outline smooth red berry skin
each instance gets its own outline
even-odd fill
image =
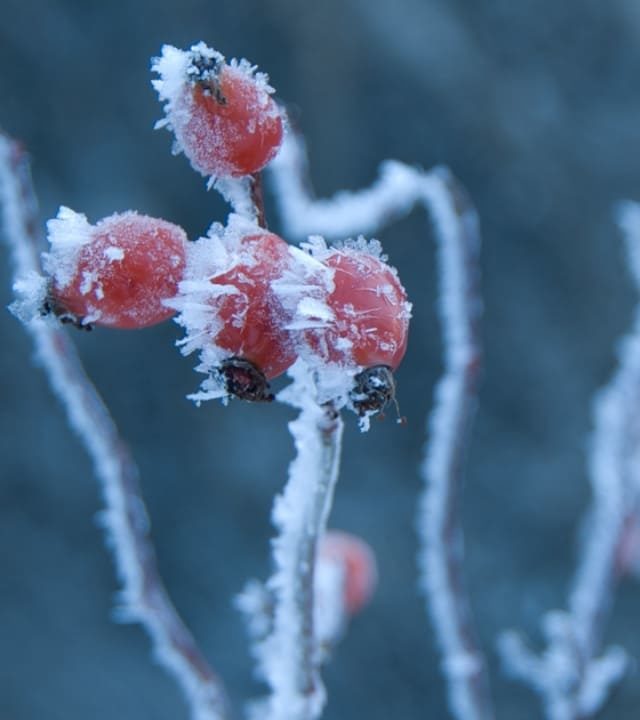
[[[325,328],[308,332],[306,338],[309,345],[323,360],[341,364],[353,364],[364,367],[384,365],[396,370],[406,351],[410,313],[406,293],[394,270],[377,256],[352,249],[336,250],[323,260],[324,264],[334,270],[334,288],[325,301],[333,313],[334,319]]]
[[[87,317],[92,324],[125,329],[137,329],[157,324],[171,317],[176,312],[162,302],[175,297],[184,272],[187,237],[181,227],[165,221],[129,212],[111,216],[99,222],[92,228],[89,241],[79,247],[74,273],[70,281],[61,287],[53,277],[51,293],[57,311],[69,313],[81,320]]]
[[[203,174],[218,177],[240,177],[258,172],[274,157],[282,141],[283,133],[282,119],[275,102],[266,90],[254,78],[238,67],[223,65],[218,75],[215,92],[205,84],[193,83],[186,88],[189,97],[185,98],[185,123],[174,128],[184,151],[196,169]]]
[[[287,323],[286,314],[272,288],[271,282],[280,278],[290,259],[287,243],[274,233],[265,232],[244,237],[240,241],[242,253],[247,255],[248,261],[237,264],[228,271],[212,278],[212,283],[232,286],[238,293],[221,295],[217,300],[216,314],[223,323],[223,327],[213,339],[216,344],[234,356],[249,360],[270,380],[283,373],[295,361],[296,355],[292,339],[285,327]]]
[[[344,603],[345,609],[350,616],[359,612],[371,599],[377,583],[377,571],[375,557],[369,545],[359,538],[351,534],[342,531],[330,530],[325,533],[318,546],[318,556],[319,562],[335,562],[342,565],[344,574]]]

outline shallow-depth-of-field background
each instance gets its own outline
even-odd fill
[[[0,126],[23,140],[31,151],[43,222],[63,203],[95,219],[131,208],[181,224],[194,239],[227,210],[182,157],[172,157],[170,134],[151,130],[161,111],[150,84],[149,61],[165,42],[183,47],[202,39],[229,56],[245,56],[265,70],[307,137],[314,183],[319,195],[370,184],[385,157],[425,166],[447,163],[466,185],[478,208],[483,231],[486,367],[464,501],[469,585],[481,638],[489,655],[499,717],[520,720],[541,717],[532,695],[502,678],[493,648],[497,632],[515,624],[537,638],[539,615],[563,604],[589,496],[585,468],[591,396],[613,369],[615,342],[629,325],[634,301],[612,212],[617,198],[640,198],[640,11],[635,0],[539,2],[436,0],[327,0],[317,3],[294,0],[178,1],[2,0],[0,10]],[[0,315],[0,578],[0,716],[9,720],[90,720],[187,717],[177,688],[149,661],[147,639],[139,629],[109,621],[117,583],[95,519],[101,503],[90,465],[32,358],[32,350],[18,322],[4,310]],[[282,488],[291,451],[286,407],[210,404],[198,409],[184,398],[200,379],[172,345],[181,333],[173,323],[138,332],[99,331],[76,334],[83,358],[139,462],[162,571],[176,604],[237,702],[260,692],[252,677],[244,629],[231,601],[248,577],[268,575],[271,497]],[[408,425],[396,426],[392,413],[363,436],[349,417],[342,475],[330,524],[367,538],[379,557],[380,588],[369,609],[356,619],[325,675],[329,696],[326,719],[445,718],[445,694],[429,624],[416,590],[414,521],[425,414],[440,368],[433,244],[424,214],[417,212],[380,234],[415,306],[408,356],[398,372],[399,400]],[[639,587],[632,580],[621,589],[607,636],[640,657]],[[637,674],[629,676],[601,717],[632,720],[640,711]],[[0,263],[0,305],[12,299],[5,252]]]

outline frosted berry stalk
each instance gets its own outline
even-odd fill
[[[94,464],[96,474],[101,483],[106,507],[102,517],[122,585],[120,600],[123,619],[141,622],[151,638],[155,657],[173,676],[182,689],[189,706],[192,720],[226,720],[227,703],[221,682],[208,665],[173,606],[158,573],[154,550],[148,534],[149,523],[139,487],[137,468],[96,390],[85,374],[74,347],[64,332],[54,321],[36,316],[25,323],[52,388],[64,406],[70,423],[82,441]],[[3,212],[3,227],[15,268],[17,292],[27,291],[30,279],[37,277],[39,268],[37,246],[39,237],[35,197],[32,189],[28,161],[18,144],[0,133],[0,206]]]
[[[321,660],[314,629],[314,581],[317,547],[320,538],[324,532],[338,475],[343,424],[338,414],[330,404],[319,406],[315,400],[315,387],[307,368],[300,360],[289,371],[295,381],[279,395],[280,399],[300,409],[300,416],[289,425],[298,454],[290,466],[287,485],[274,504],[273,519],[279,533],[273,542],[275,571],[267,584],[275,599],[273,630],[257,650],[261,670],[271,689],[271,694],[255,715],[263,720],[314,720],[320,716],[325,703],[325,692],[319,674]]]

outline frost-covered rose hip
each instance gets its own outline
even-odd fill
[[[232,395],[251,400],[272,400],[267,381],[283,373],[296,359],[296,350],[288,328],[289,314],[274,289],[274,283],[285,275],[291,263],[289,247],[280,237],[237,215],[231,215],[227,226],[214,225],[207,237],[201,238],[190,247],[185,281],[180,286],[180,295],[174,305],[181,311],[177,321],[186,328],[186,336],[181,343],[185,354],[196,350],[200,352],[201,364],[198,369],[211,375],[211,379],[202,384],[207,394],[195,396],[197,400]]]
[[[231,269],[211,278],[212,284],[233,287],[235,292],[219,296],[217,311],[222,326],[212,339],[219,346],[235,356],[246,359],[258,367],[268,380],[281,374],[295,361],[295,351],[289,334],[286,328],[287,319],[280,304],[271,287],[271,283],[280,277],[289,261],[288,244],[278,236],[268,231],[241,237],[238,243],[238,260]]]
[[[141,328],[158,323],[172,316],[176,312],[164,303],[175,296],[185,268],[186,235],[182,228],[166,221],[130,212],[109,216],[92,226],[83,215],[62,206],[57,217],[47,223],[51,251],[44,256],[45,269],[50,277],[48,306],[57,314],[80,324],[94,324],[119,328]]]
[[[305,341],[315,354],[324,361],[347,366],[358,366],[366,368],[383,365],[396,370],[406,350],[410,312],[406,294],[395,270],[387,264],[376,241],[367,242],[362,239],[354,243],[346,243],[340,248],[333,248],[317,251],[316,256],[324,265],[333,270],[333,289],[326,298],[326,304],[331,312],[331,317],[323,327],[305,332]]]
[[[175,134],[177,150],[184,152],[196,170],[206,176],[222,177],[237,177],[252,174],[260,170],[275,156],[283,138],[283,124],[281,115],[273,99],[266,75],[259,73],[246,60],[226,62],[224,56],[200,42],[187,51],[164,45],[161,57],[155,60],[153,68],[161,77],[153,82],[161,100],[165,101],[166,120],[158,124],[168,126]]]
[[[409,316],[406,294],[394,270],[380,258],[364,253],[345,251],[336,251],[324,261],[327,265],[335,270],[334,280],[335,288],[326,302],[335,313],[336,331],[336,342],[329,352],[338,360],[341,352],[339,340],[348,340],[351,345],[349,352],[356,364],[366,367],[377,365],[386,365],[394,369],[398,366],[406,350]]]

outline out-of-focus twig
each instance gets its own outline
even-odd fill
[[[512,631],[503,634],[499,645],[507,672],[529,685],[541,695],[548,720],[582,720],[593,716],[604,704],[612,687],[623,677],[629,662],[622,648],[615,646],[602,650],[602,638],[620,576],[625,571],[623,554],[630,552],[640,553],[640,548],[625,548],[628,533],[633,532],[638,519],[638,505],[640,498],[640,417],[637,410],[640,404],[640,308],[638,306],[633,328],[620,346],[618,369],[608,385],[597,395],[594,407],[594,429],[588,468],[592,486],[593,498],[585,535],[585,541],[571,588],[567,610],[548,613],[542,621],[548,646],[539,656],[529,649],[519,635]],[[620,207],[619,222],[625,236],[628,264],[636,289],[640,292],[640,204],[626,203]]]
[[[464,464],[472,421],[475,414],[482,354],[479,327],[482,304],[479,286],[479,260],[480,240],[477,216],[463,189],[448,173],[440,171],[427,177],[424,182],[424,197],[434,219],[439,251],[440,315],[444,339],[445,372],[436,389],[435,406],[430,419],[429,434],[422,470],[425,486],[418,517],[418,527],[422,540],[420,559],[423,587],[427,596],[435,628],[443,654],[443,667],[449,683],[449,703],[453,714],[461,720],[488,720],[493,717],[485,661],[475,637],[467,595],[465,591],[462,563],[464,555],[460,509],[464,476]]]
[[[192,720],[223,720],[228,717],[226,696],[221,682],[205,660],[171,602],[158,572],[155,554],[149,534],[149,522],[139,486],[137,467],[121,438],[106,407],[83,369],[74,347],[64,330],[53,319],[36,316],[24,323],[35,345],[37,359],[45,371],[52,388],[65,408],[69,422],[82,441],[93,462],[96,475],[100,481],[106,507],[102,517],[122,585],[119,614],[122,619],[141,623],[151,637],[154,656],[174,677],[181,687],[188,703]],[[17,281],[40,272],[39,255],[40,234],[37,215],[37,204],[31,180],[28,158],[19,144],[0,132],[0,205],[4,235],[11,253]]]

